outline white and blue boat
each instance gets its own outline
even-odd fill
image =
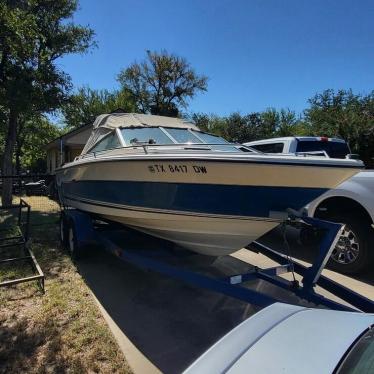
[[[80,156],[57,170],[57,183],[62,204],[90,213],[96,217],[119,223],[145,233],[174,242],[182,247],[207,255],[217,256],[230,254],[255,240],[278,225],[284,219],[287,208],[299,210],[312,200],[356,174],[363,166],[362,161],[347,159],[333,159],[321,157],[264,154],[239,144],[233,144],[217,136],[200,131],[194,124],[180,119],[153,115],[116,113],[100,115],[94,123],[92,134]]]

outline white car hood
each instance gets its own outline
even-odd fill
[[[230,332],[214,345],[187,369],[185,373],[281,373],[332,373],[340,359],[362,332],[374,323],[374,315],[350,312],[340,312],[329,310],[313,309],[277,303],[266,308],[245,321]]]

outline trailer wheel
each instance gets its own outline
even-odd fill
[[[63,247],[66,248],[68,243],[67,244],[68,230],[68,223],[66,218],[64,214],[62,213],[61,212],[60,219],[60,241]]]
[[[76,229],[73,221],[71,221],[68,227],[67,236],[67,247],[70,255],[73,260],[77,259],[82,258],[83,250],[83,246],[79,243],[78,238],[76,233]]]
[[[371,246],[374,238],[374,235],[370,226],[365,222],[363,222],[353,216],[345,214],[327,218],[331,221],[345,224],[345,227],[332,253],[328,263],[329,267],[340,272],[350,274],[358,273],[366,269],[372,262],[374,258],[374,252]]]

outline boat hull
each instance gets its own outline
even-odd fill
[[[217,256],[230,254],[255,240],[278,225],[287,208],[298,210],[317,197],[356,173],[353,168],[325,167],[298,163],[258,162],[248,159],[206,159],[176,157],[172,159],[153,155],[151,159],[132,157],[120,160],[112,159],[75,163],[58,171],[57,179],[61,200],[65,204],[122,224],[143,232],[171,241],[185,248],[207,255]]]
[[[104,219],[122,224],[129,227],[156,237],[171,241],[180,246],[198,253],[213,256],[220,256],[229,254],[247,245],[275,227],[280,224],[278,220],[260,220],[253,217],[234,217],[199,215],[187,213],[157,212],[153,212],[134,209],[116,208],[105,206],[101,206],[91,202],[77,201],[67,199],[66,203],[78,209],[98,215]]]

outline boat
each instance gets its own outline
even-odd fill
[[[299,210],[311,201],[363,169],[362,161],[350,159],[332,159],[323,157],[265,154],[240,144],[233,144],[218,136],[202,131],[193,123],[178,118],[132,113],[113,113],[98,116],[93,125],[93,131],[81,154],[71,162],[56,170],[56,181],[62,205],[86,212],[105,221],[116,222],[144,233],[173,242],[182,247],[204,255],[217,256],[230,254],[253,242],[285,220],[287,209]]]

